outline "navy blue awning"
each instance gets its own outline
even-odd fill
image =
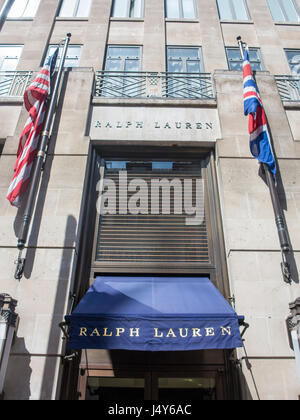
[[[152,351],[176,351],[210,349],[229,349],[243,346],[239,329],[239,318],[231,306],[208,278],[172,277],[113,277],[103,276],[96,278],[94,282],[71,315],[65,317],[69,327],[69,334],[68,349],[118,349]]]

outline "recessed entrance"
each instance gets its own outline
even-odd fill
[[[149,372],[141,373],[137,372],[133,375],[128,372],[98,371],[89,371],[89,375],[82,376],[80,383],[81,393],[80,400],[97,400],[101,401],[114,400],[126,401],[135,400],[161,400],[184,401],[196,400],[200,401],[209,400],[220,400],[224,399],[223,390],[223,380],[221,372],[217,371],[205,372],[203,371],[182,373],[168,372]]]

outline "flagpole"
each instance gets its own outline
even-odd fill
[[[15,274],[15,279],[20,280],[24,271],[25,259],[21,257],[26,244],[30,225],[36,197],[40,180],[42,169],[46,156],[46,151],[49,140],[51,127],[53,118],[62,74],[67,51],[69,44],[71,35],[69,32],[66,37],[58,71],[47,114],[44,129],[41,134],[42,135],[34,169],[34,173],[33,173],[27,200],[23,216],[23,221],[19,231],[17,248],[19,249],[19,256],[17,262],[17,266]]]
[[[286,282],[291,283],[291,274],[289,269],[289,265],[286,260],[286,255],[291,251],[289,238],[282,209],[279,198],[276,186],[275,185],[274,178],[270,170],[266,164],[262,163],[261,164],[266,175],[266,178],[270,193],[278,234],[282,255],[283,260],[282,265],[282,271]],[[244,45],[240,36],[238,36],[237,39],[242,59],[244,60]],[[267,123],[269,131],[271,133],[268,123]]]

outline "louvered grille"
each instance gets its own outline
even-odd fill
[[[96,260],[98,264],[113,263],[123,265],[127,263],[141,264],[173,265],[177,263],[191,265],[201,265],[210,263],[207,228],[205,214],[204,191],[202,179],[201,162],[171,162],[157,163],[153,166],[153,162],[125,162],[116,164],[119,168],[109,169],[111,162],[106,162],[105,178],[114,181],[118,193],[116,201],[116,214],[102,214],[99,218],[98,232],[96,242]],[[159,188],[159,194],[154,201],[153,184],[162,180],[181,184],[182,190],[170,187],[170,208],[165,200],[169,189]],[[201,223],[196,225],[187,225],[186,221],[195,215],[185,212],[189,204],[195,206],[197,197],[197,211],[200,216]],[[126,200],[130,209],[130,203],[132,199],[136,199],[136,193],[141,197],[137,202],[141,214],[133,214],[129,211],[125,214],[120,214]],[[126,191],[123,187],[119,192],[119,185],[130,185],[130,182],[137,179],[145,181],[143,190]],[[125,173],[128,181],[124,184]],[[120,183],[120,172],[123,177]],[[122,171],[118,171],[123,164]],[[177,214],[182,209],[181,214]]]

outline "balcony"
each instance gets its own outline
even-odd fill
[[[94,97],[111,98],[156,98],[193,99],[200,99],[204,100],[211,99],[215,99],[215,93],[211,74],[207,73],[167,73],[145,72],[127,72],[125,73],[108,71],[98,71],[96,74],[94,90]]]
[[[281,98],[283,102],[287,102],[291,103],[296,102],[300,102],[300,76],[288,76],[282,75],[284,76],[275,76],[276,81],[279,93]]]
[[[33,71],[0,71],[0,97],[22,97],[26,89],[29,85],[32,79]]]

